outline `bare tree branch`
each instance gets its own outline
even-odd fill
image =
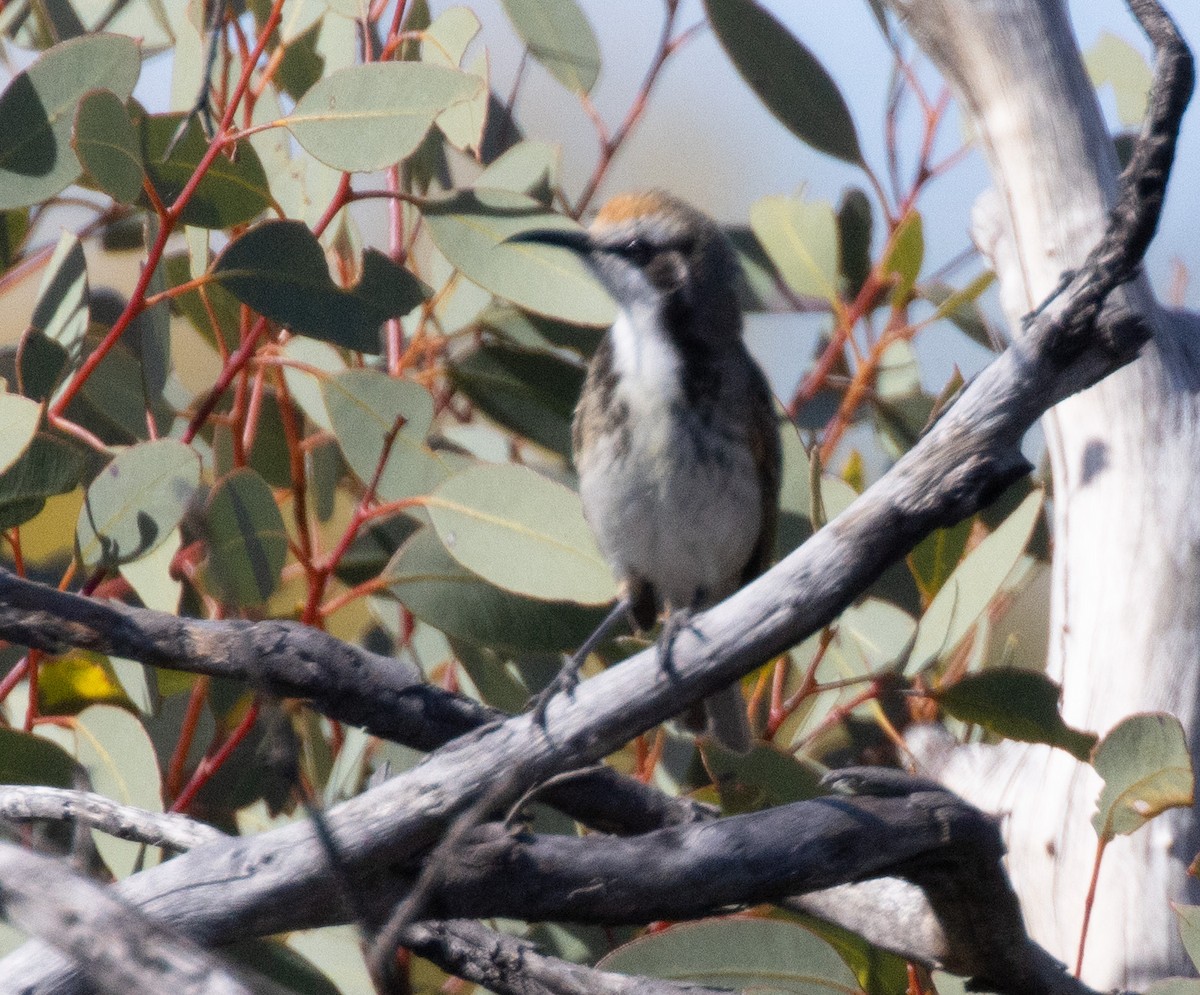
[[[405,946],[451,973],[485,987],[499,995],[727,995],[726,990],[605,972],[569,963],[540,953],[530,943],[489,930],[477,923],[464,920],[419,923],[409,927],[404,936]]]
[[[1028,336],[979,375],[923,440],[848,509],[757,582],[698,617],[673,641],[671,673],[665,673],[652,649],[549,701],[543,728],[524,715],[458,738],[409,772],[331,810],[328,817],[351,871],[367,876],[390,864],[410,872],[454,817],[469,807],[498,773],[514,772],[514,791],[535,785],[560,772],[595,762],[635,735],[721,688],[828,623],[934,527],[951,523],[974,511],[1028,467],[1019,449],[1024,432],[1049,405],[1096,382],[1131,359],[1149,334],[1143,321],[1100,304],[1091,288],[1115,285],[1135,272],[1142,234],[1155,220],[1165,175],[1126,178],[1132,210],[1113,215],[1111,244],[1130,240],[1133,247],[1112,277],[1098,258],[1029,321]],[[303,925],[335,912],[314,900],[328,880],[310,825],[292,825],[248,839],[208,845],[123,881],[117,889],[133,903],[148,904],[182,931],[205,943]],[[71,973],[37,949],[27,948],[5,960],[0,976],[54,991],[74,991]],[[1177,118],[1163,125],[1175,132]],[[995,964],[983,976],[994,980]]]
[[[445,744],[465,732],[506,718],[504,714],[474,701],[426,684],[415,667],[351,644],[299,623],[273,620],[258,622],[197,620],[80,596],[32,581],[0,568],[0,638],[57,654],[74,647],[118,655],[150,665],[242,680],[275,697],[301,698],[327,717],[362,727],[376,735],[422,750]],[[545,791],[543,798],[587,826],[609,832],[642,832],[659,827],[711,818],[715,811],[690,799],[677,799],[608,768],[598,767],[578,774]]]
[[[0,842],[0,905],[6,918],[25,931],[38,936],[70,958],[97,992],[119,995],[170,991],[179,995],[255,995],[275,990],[258,983],[251,988],[210,954],[117,897],[115,893],[69,870],[63,862]]]
[[[0,820],[23,821],[39,820],[76,821],[120,839],[182,851],[227,837],[225,834],[211,826],[174,813],[154,813],[131,806],[119,804],[104,796],[91,792],[40,786],[0,785]]]

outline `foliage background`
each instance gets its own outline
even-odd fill
[[[697,790],[732,812],[805,796],[813,790],[812,774],[790,754],[798,749],[822,760],[887,758],[890,726],[910,719],[887,693],[896,682],[943,689],[941,708],[999,734],[1046,739],[1085,756],[1092,740],[1057,725],[1041,684],[955,684],[965,674],[998,665],[1037,668],[1044,639],[1039,629],[1046,540],[1037,523],[1041,495],[1020,490],[979,520],[936,536],[882,592],[745,687],[774,745],[741,762],[673,735],[641,740],[615,762],[672,790]],[[479,563],[460,547],[453,556],[487,580],[472,587],[477,599],[495,590],[575,600],[550,610],[525,602],[521,644],[475,635],[452,643],[380,600],[383,584],[367,590],[413,524],[389,517],[388,528],[358,535],[330,588],[304,590],[289,509],[295,503],[296,468],[281,407],[268,405],[246,454],[206,422],[203,470],[168,442],[132,467],[159,471],[173,460],[188,490],[200,480],[254,511],[252,526],[214,500],[182,522],[196,554],[180,560],[179,540],[119,568],[128,587],[110,591],[170,610],[183,589],[184,610],[200,614],[318,618],[316,605],[336,599],[322,623],[338,636],[401,648],[435,680],[512,710],[558,666],[553,651],[587,630],[610,590],[595,563],[551,565],[546,547],[501,546],[504,536],[482,530]],[[73,780],[53,742],[89,771],[94,789],[151,809],[171,804],[245,833],[295,815],[285,786],[272,784],[252,760],[261,729],[245,688],[141,671],[137,665],[73,654],[40,664],[41,684],[6,680],[8,779]],[[372,471],[384,449],[402,447],[401,477],[426,460],[426,387],[438,400],[437,432],[489,462],[521,461],[570,484],[569,468],[559,459],[574,367],[545,343],[507,385],[470,364],[470,331],[447,353],[413,358],[398,393],[365,372],[341,375],[338,390],[289,381],[302,431],[313,442],[306,474],[340,479],[321,515],[325,550],[392,484]],[[847,186],[864,186],[861,172],[799,143],[757,102],[711,34],[701,31],[669,63],[643,117],[605,178],[601,192],[659,184],[744,227],[765,196],[837,204]],[[777,15],[815,51],[847,95],[867,162],[880,169],[887,155],[881,122],[893,63],[866,4],[845,2],[838,17],[811,17],[797,4],[775,4]],[[821,431],[833,408],[808,408],[805,441],[827,441],[830,468],[815,502],[803,449],[792,434],[784,552],[882,469],[904,441],[866,404],[840,447]],[[919,285],[967,248],[965,207],[985,182],[979,156],[970,153],[918,200],[925,237],[889,246],[877,209],[869,255],[888,279]],[[538,519],[570,520],[559,540],[588,557],[576,508],[549,513],[568,493],[531,482],[519,472],[476,466],[462,453],[445,457],[460,489],[425,507],[434,522],[407,549],[424,569],[457,570],[446,551],[478,521],[455,510],[497,492],[528,493]],[[900,349],[870,382],[875,391],[911,408],[908,429],[918,430],[957,366],[969,375],[990,353],[945,321],[935,321],[916,338],[918,363]],[[584,4],[599,38],[605,68],[593,96],[596,111],[613,126],[634,100],[660,24],[656,4]],[[531,61],[520,94],[518,120],[526,137],[562,144],[561,188],[572,203],[597,163],[596,138],[578,98]],[[305,771],[328,803],[359,789],[372,770],[411,764],[412,753],[302,714],[295,718],[305,749]],[[798,308],[774,297],[770,313],[751,316],[748,336],[784,402],[792,397],[829,331],[828,307]],[[70,557],[84,490],[76,488],[6,537],[16,566],[59,579]],[[1173,264],[1189,247],[1187,197],[1171,198],[1149,271],[1167,299],[1196,304],[1200,296]],[[289,938],[346,991],[365,990],[353,934],[345,929]],[[143,252],[106,253],[88,242],[92,322],[109,325],[121,309],[95,292],[104,285],[129,294]],[[522,49],[500,4],[471,4],[481,19],[495,93],[509,94]],[[355,225],[324,244],[348,274],[365,245],[389,246],[386,202],[369,199],[350,208]],[[178,313],[170,322],[176,373],[199,396],[220,374],[218,355]],[[744,948],[741,925],[713,934],[684,931],[690,950],[646,943],[624,954],[624,969],[645,970],[694,961],[696,950]],[[137,425],[111,423],[121,371],[100,371],[92,409],[70,416],[117,447],[139,437]],[[149,58],[133,95],[152,113],[184,109],[193,94],[171,91],[169,56]],[[4,332],[15,342],[48,294],[35,276],[4,286]],[[117,564],[104,560],[115,529],[92,541],[81,525],[79,583],[114,583]],[[256,592],[252,565],[221,566],[252,545],[278,575],[291,532],[293,564],[282,588]],[[1079,3],[1083,47],[1098,39],[1099,25],[1137,39],[1119,6]],[[567,955],[594,957],[621,937],[549,929],[539,937]],[[1117,128],[1131,117],[1120,104],[1138,78],[1138,58],[1119,52],[1112,64],[1118,86],[1103,98]],[[517,443],[479,419],[456,425],[454,388],[536,444]],[[1175,190],[1197,188],[1195,109],[1181,139]],[[98,859],[117,877],[145,858],[133,848],[97,837]],[[908,176],[920,138],[920,114],[902,114],[895,148]],[[848,954],[862,984],[886,990],[896,966],[871,962],[861,950]],[[939,128],[931,159],[953,155],[964,135],[952,109]],[[101,459],[89,453],[78,471],[94,502],[105,502]],[[552,328],[549,341],[585,355],[595,335]],[[538,563],[532,589],[502,575],[505,564]],[[393,587],[416,615],[433,622],[444,605],[444,590],[420,608]],[[436,289],[449,270],[425,256],[418,274]],[[931,307],[904,298],[891,317],[928,318]],[[69,207],[44,221],[40,238],[80,217]],[[676,23],[685,28],[704,16],[700,3],[683,3]],[[405,478],[389,499],[423,495],[428,488]],[[1178,10],[1185,33],[1200,34],[1200,12]],[[465,294],[463,328],[488,299]],[[939,85],[918,59],[913,73],[935,96]],[[13,71],[30,64],[36,53],[8,49]],[[973,260],[951,274],[961,287],[980,270]],[[167,496],[163,520],[183,518],[184,503]],[[14,675],[25,654],[10,647],[2,670]],[[551,624],[562,627],[561,646],[537,642]],[[393,442],[386,439],[396,413],[408,420]],[[528,397],[528,387],[549,385],[551,397]],[[162,278],[173,285],[189,275],[178,268]],[[803,945],[789,925],[787,948]],[[537,337],[522,326],[523,348]],[[414,982],[433,984],[417,967]]]

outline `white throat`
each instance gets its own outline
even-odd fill
[[[645,401],[658,398],[665,399],[676,395],[680,386],[682,360],[675,345],[661,325],[654,307],[636,307],[632,309],[620,308],[611,330],[613,346],[613,364],[627,401]]]

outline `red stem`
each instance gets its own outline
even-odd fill
[[[174,801],[169,810],[173,812],[183,812],[188,809],[198,793],[211,778],[224,764],[236,748],[242,743],[257,721],[260,709],[257,698],[251,705],[243,719],[216,753],[211,757],[206,757],[200,764],[187,785]]]

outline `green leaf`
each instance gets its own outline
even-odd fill
[[[25,209],[0,211],[0,273],[7,271],[18,259],[23,244],[29,232],[29,211]]]
[[[943,586],[961,559],[973,526],[973,516],[947,528],[938,529],[926,536],[909,555],[907,561],[923,597],[930,601]]]
[[[316,83],[297,104],[292,114],[282,120],[297,140],[313,156],[332,168],[350,172],[371,171],[386,168],[413,154],[439,114],[453,104],[472,98],[483,84],[478,77],[445,67],[411,62],[387,62],[355,66],[339,70]]]
[[[594,538],[584,518],[580,498],[572,491],[520,465],[477,465],[448,478],[425,502],[434,526],[450,554],[465,567],[499,587],[523,596],[550,601],[569,600],[580,604],[595,605],[610,603],[617,594],[610,569],[596,547]]]
[[[74,725],[76,758],[88,773],[93,790],[120,803],[151,812],[162,812],[162,790],[159,764],[152,744],[141,721],[125,709],[106,704],[97,704],[87,708],[77,717]],[[109,868],[118,878],[128,876],[144,858],[143,846],[93,830],[93,840]]]
[[[0,394],[0,475],[6,471],[29,449],[41,419],[41,405],[19,395],[7,394]]]
[[[1043,673],[1009,668],[996,668],[969,675],[949,686],[939,689],[934,696],[949,714],[965,722],[975,723],[1000,736],[1024,742],[1043,743],[1061,748],[1086,763],[1097,740],[1095,734],[1077,731],[1067,726],[1059,715],[1058,706],[1061,689]]]
[[[920,214],[913,210],[902,220],[892,236],[889,249],[882,263],[885,273],[894,274],[895,283],[891,298],[894,305],[903,306],[911,299],[915,283],[919,275],[924,255],[923,223]]]
[[[1007,519],[963,558],[929,605],[919,623],[917,638],[905,670],[906,675],[914,675],[936,659],[952,652],[972,628],[999,590],[1024,551],[1040,514],[1043,501],[1043,491],[1033,490]]]
[[[0,529],[7,529],[23,523],[36,516],[41,510],[47,498],[72,491],[79,482],[83,462],[72,445],[54,436],[39,431],[21,458],[0,476]]]
[[[1129,43],[1108,31],[1102,31],[1097,41],[1084,54],[1084,64],[1093,85],[1098,89],[1107,83],[1112,86],[1116,101],[1118,121],[1122,126],[1129,127],[1139,124],[1145,115],[1148,97],[1153,81],[1153,73],[1145,58]]]
[[[64,349],[72,364],[80,359],[89,320],[89,292],[85,258],[81,242],[74,234],[64,231],[60,237],[42,280],[38,301],[31,319],[31,326]]]
[[[181,521],[200,479],[200,460],[192,448],[174,440],[161,440],[136,445],[124,451],[97,475],[89,487],[79,515],[76,532],[77,554],[85,567],[113,567],[146,554],[162,542]]]
[[[73,758],[57,745],[41,737],[0,726],[0,783],[16,785],[42,785],[69,788],[75,787],[76,767]]]
[[[120,203],[133,204],[143,192],[143,178],[140,139],[122,100],[109,90],[97,90],[87,93],[80,102],[75,117],[72,144],[84,168],[101,189]]]
[[[222,954],[249,976],[248,980],[259,978],[269,979],[274,985],[263,985],[262,990],[274,990],[281,993],[288,992],[298,995],[340,995],[341,990],[313,964],[301,954],[278,940],[256,938],[244,940],[222,947]]]
[[[978,298],[995,282],[995,274],[989,270],[978,275],[963,288],[957,289],[942,281],[929,281],[916,288],[919,295],[934,304],[937,309],[935,316],[949,321],[975,342],[992,351],[997,351],[997,340],[978,304]]]
[[[454,561],[433,529],[424,527],[399,550],[385,571],[390,593],[416,617],[453,638],[501,653],[553,653],[577,649],[602,621],[606,611],[574,604],[542,601],[513,594],[489,583]],[[396,612],[394,603],[375,597],[371,604],[376,617],[395,632]]]
[[[610,326],[616,314],[611,299],[573,250],[524,242],[507,242],[513,235],[530,230],[578,230],[578,225],[564,217],[550,212],[534,199],[510,191],[478,189],[459,191],[443,199],[425,201],[420,208],[431,236],[441,253],[470,280],[536,314],[585,325]]]
[[[406,314],[426,297],[425,287],[410,273],[374,249],[365,251],[360,282],[349,288],[338,287],[331,279],[319,241],[301,221],[272,220],[263,222],[228,245],[213,265],[213,275],[238,299],[270,319],[303,334],[362,352],[379,353],[379,329],[384,321]]]
[[[803,764],[792,755],[771,744],[755,744],[750,753],[742,755],[726,749],[713,737],[707,737],[699,744],[705,766],[720,794],[722,811],[725,815],[757,811],[783,804],[814,798],[824,793],[819,784],[819,778],[812,768]]]
[[[1117,835],[1128,835],[1165,810],[1177,807],[1190,808],[1194,800],[1194,777],[1184,729],[1178,719],[1164,713],[1134,715],[1124,720],[1111,730],[1095,749],[1091,764],[1105,782],[1092,822],[1101,840],[1110,841]]]
[[[476,188],[507,190],[527,195],[548,207],[554,191],[558,187],[562,155],[561,146],[546,142],[529,140],[517,143],[488,166],[479,176],[473,184]]]
[[[84,650],[73,650],[67,654],[44,662],[40,667],[38,679],[38,700],[41,713],[48,715],[68,715],[75,714],[92,704],[111,704],[129,708],[134,707],[106,656]]]
[[[249,141],[240,141],[216,157],[191,195],[180,216],[182,224],[211,229],[226,229],[252,220],[272,203],[268,180],[260,159]],[[135,107],[135,120],[140,132],[145,171],[163,204],[172,204],[191,180],[197,167],[208,151],[209,144],[197,117],[189,119],[183,135],[171,150],[170,158],[164,158],[186,115],[179,113],[147,116]],[[143,206],[150,206],[143,196]]]
[[[584,373],[582,368],[551,354],[525,351],[498,344],[485,344],[459,361],[452,363],[449,370],[451,382],[482,412],[504,427],[560,455],[567,461],[571,456],[571,427],[573,411],[583,385]]]
[[[503,0],[503,4],[516,30],[528,48],[529,54],[545,67],[562,85],[575,92],[589,93],[598,78],[601,60],[596,38],[586,17],[575,0]]]
[[[488,64],[486,51],[481,51],[467,69],[468,73],[479,78],[482,83],[471,99],[453,104],[439,114],[436,120],[437,125],[453,146],[465,152],[480,148],[491,94],[487,84]],[[455,70],[459,67],[470,43],[480,30],[480,22],[473,12],[463,6],[450,6],[422,34],[421,59],[425,64],[442,65]]]
[[[845,995],[859,990],[857,979],[832,947],[807,929],[789,922],[760,919],[722,919],[676,925],[666,930],[634,940],[603,958],[597,965],[599,969],[733,989],[804,995]]]
[[[752,206],[750,218],[753,231],[782,278],[793,292],[802,296],[823,298],[832,302],[838,300],[838,276],[839,256],[838,225],[831,205],[823,201],[806,202],[798,198],[773,195],[761,199]]]
[[[1172,907],[1178,920],[1179,931],[1185,948],[1194,965],[1200,966],[1200,906],[1187,905],[1173,902]],[[1200,991],[1200,982],[1194,982],[1197,986]]]
[[[243,468],[233,472],[214,489],[207,506],[206,516],[209,544],[208,576],[225,602],[242,607],[259,605],[265,602],[277,587],[288,550],[285,526],[271,489],[253,469]]]
[[[845,296],[851,300],[858,294],[872,269],[871,251],[872,221],[871,202],[862,190],[853,187],[844,194],[838,209],[837,217],[839,248],[839,271],[843,279]]]
[[[851,114],[836,85],[814,55],[762,6],[752,0],[705,0],[705,7],[715,33],[738,71],[770,112],[797,137],[813,148],[855,165],[864,164]]]
[[[48,200],[79,178],[80,163],[69,143],[77,104],[89,90],[111,89],[122,99],[128,99],[140,73],[140,53],[136,40],[120,35],[99,33],[67,41],[42,54],[29,68],[15,75],[0,97],[0,133],[6,137],[0,145],[0,210],[29,205]]]
[[[479,323],[515,347],[530,351],[554,352],[565,348],[586,359],[592,357],[607,330],[571,324],[536,315],[505,305],[493,305],[480,316]]]
[[[348,465],[365,486],[375,478],[390,434],[395,431],[383,471],[378,475],[377,496],[384,501],[395,501],[428,493],[446,477],[447,468],[425,443],[433,416],[433,399],[426,389],[414,382],[392,378],[377,370],[353,369],[336,375],[322,382],[321,386],[332,429]]]

